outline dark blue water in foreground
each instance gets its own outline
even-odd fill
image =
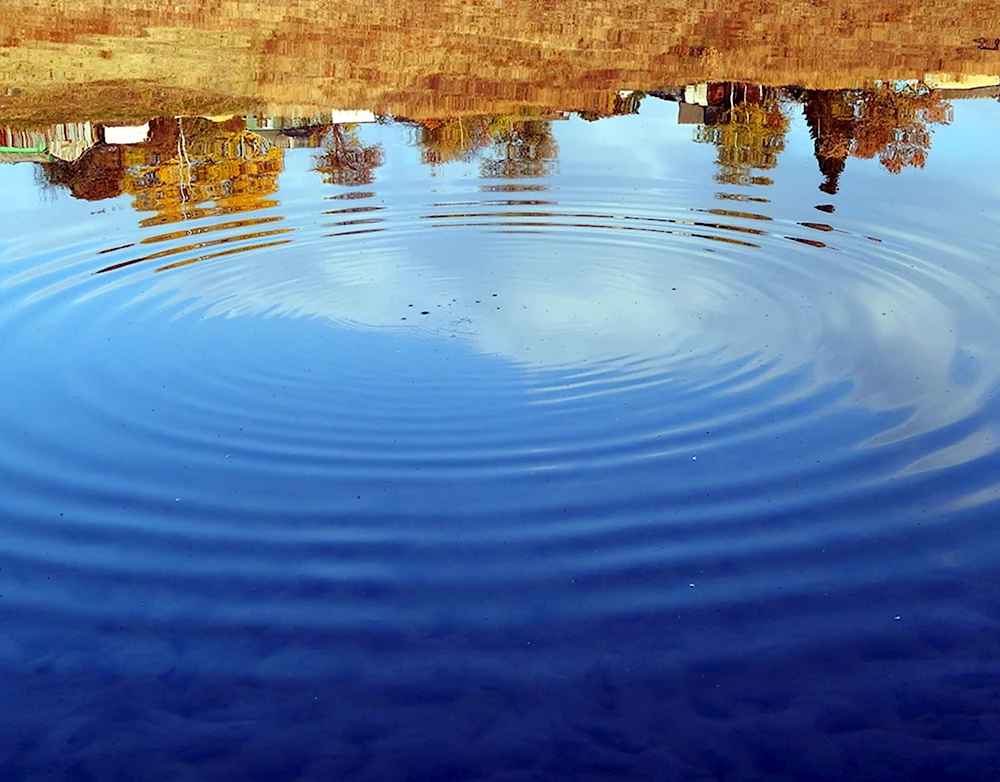
[[[385,163],[362,189],[322,183],[309,150],[287,151],[277,192],[256,200],[194,204],[164,217],[127,195],[97,204],[41,187],[29,164],[0,169],[0,780],[527,780],[994,780],[1000,777],[1000,267],[1000,158],[992,146],[1000,105],[969,101],[937,134],[926,168],[890,175],[874,161],[850,160],[836,195],[822,194],[805,123],[796,115],[771,184],[716,181],[715,150],[674,124],[674,106],[644,103],[640,116],[553,123],[559,163],[535,178],[484,178],[477,164],[421,165],[406,126],[363,126],[360,137],[383,146]]]

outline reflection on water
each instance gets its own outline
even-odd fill
[[[1000,87],[957,88],[933,79],[824,90],[722,82],[611,92],[601,105],[385,116],[362,110],[143,119],[0,129],[9,199],[0,204],[0,437],[0,621],[0,691],[9,703],[41,703],[0,723],[0,776],[12,778],[140,778],[153,753],[167,778],[364,779],[995,780],[998,625],[996,510],[1000,501],[1000,276],[995,261],[998,160],[989,145]]]
[[[72,160],[59,159],[53,155],[51,160],[40,164],[41,175],[46,185],[66,187],[77,198],[94,201],[129,194],[136,211],[157,213],[159,222],[172,222],[187,218],[190,209],[203,202],[213,202],[220,213],[240,211],[277,191],[277,178],[282,169],[282,152],[254,133],[247,131],[245,118],[215,122],[201,118],[156,119],[137,129],[127,143],[97,143]],[[133,129],[97,127],[97,133],[122,134]]]
[[[117,126],[63,125],[29,132],[0,127],[0,141],[7,155],[1,162],[40,162],[43,179],[50,185],[67,187],[78,199],[99,200],[129,193],[139,211],[157,211],[168,222],[190,205],[214,200],[221,209],[235,209],[275,190],[284,148],[321,149],[314,166],[326,183],[341,186],[370,185],[386,158],[380,144],[364,144],[358,137],[358,122],[326,121],[320,116],[287,119],[251,117],[213,121],[198,117],[155,119],[140,129],[140,136],[124,145],[101,142],[102,133],[126,130]],[[953,110],[949,98],[983,97],[1000,98],[1000,85],[976,89],[935,90],[922,83],[879,84],[872,88],[822,91],[757,86],[740,83],[710,83],[651,93],[621,92],[605,113],[582,111],[579,118],[590,121],[640,113],[644,101],[666,100],[678,103],[677,123],[695,125],[694,140],[714,145],[718,151],[716,182],[732,185],[769,185],[772,180],[764,173],[777,167],[793,112],[802,112],[808,124],[820,173],[824,178],[819,190],[835,195],[848,158],[876,159],[893,174],[909,167],[923,167],[930,151],[933,126],[950,124]],[[569,119],[568,112],[523,115],[464,115],[446,119],[394,120],[414,128],[413,142],[426,166],[476,161],[482,178],[546,178],[558,162],[558,146],[552,134],[552,122]],[[362,122],[390,121],[369,112],[334,112]]]
[[[897,87],[886,85],[878,89],[866,91],[855,90],[806,93],[804,101],[805,113],[815,145],[815,154],[821,171],[826,178],[820,189],[831,194],[836,193],[839,179],[848,157],[875,158],[890,172],[897,173],[906,167],[923,167],[931,144],[931,127],[936,124],[948,124],[952,117],[952,106],[933,91],[912,86]]]

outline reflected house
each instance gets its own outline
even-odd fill
[[[89,122],[57,124],[40,130],[24,130],[0,127],[0,162],[47,162],[53,158],[65,161],[73,161],[78,159],[97,142],[96,128]]]
[[[681,102],[678,106],[678,124],[683,125],[701,125],[706,124],[706,120],[705,107],[696,103]]]
[[[104,139],[74,161],[50,160],[42,165],[43,176],[50,185],[66,187],[75,197],[87,200],[101,200],[129,193],[137,210],[158,212],[157,222],[171,222],[185,218],[195,205],[212,201],[222,211],[241,211],[252,206],[261,196],[277,191],[277,177],[283,167],[283,152],[247,129],[245,119],[235,117],[221,122],[196,118],[158,118],[139,126],[111,126],[99,128],[98,136]]]
[[[376,123],[380,120],[372,110],[333,110],[302,117],[288,117],[251,115],[246,118],[246,128],[267,140],[271,145],[284,149],[306,148],[315,149],[320,147],[331,126],[338,125],[359,125]]]
[[[150,128],[150,123],[148,122],[140,126],[126,126],[108,125],[101,128],[102,141],[106,144],[113,145],[131,145],[144,143],[149,140]]]
[[[728,122],[734,108],[742,104],[764,105],[774,102],[774,98],[785,99],[781,89],[762,85],[737,82],[705,82],[674,88],[666,88],[646,93],[652,96],[678,104],[678,125],[691,125],[714,126]]]

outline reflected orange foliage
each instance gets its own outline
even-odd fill
[[[861,158],[878,158],[881,164],[892,173],[899,173],[904,167],[924,167],[931,140],[930,124],[950,124],[953,117],[951,105],[931,92],[914,87],[896,89],[888,86],[856,94],[852,155]]]
[[[877,159],[889,172],[898,173],[908,167],[924,167],[931,144],[932,125],[950,124],[954,116],[951,104],[932,91],[917,85],[891,85],[883,84],[869,90],[809,91],[804,96],[806,117],[814,143],[814,150],[822,172],[827,177],[821,189],[832,194],[837,191],[839,178],[847,158]]]

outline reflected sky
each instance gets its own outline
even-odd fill
[[[0,187],[14,195],[1,206],[7,259],[42,253],[42,248],[99,241],[109,271],[133,265],[126,296],[163,301],[203,317],[308,317],[342,328],[383,330],[401,340],[460,339],[482,353],[546,372],[609,363],[650,377],[700,371],[695,359],[756,363],[777,373],[806,370],[815,384],[849,381],[851,399],[873,410],[898,412],[906,422],[895,434],[912,434],[968,416],[997,385],[998,318],[993,305],[1000,283],[986,250],[995,235],[998,160],[982,147],[1000,109],[994,101],[959,101],[954,123],[936,127],[927,166],[890,176],[875,160],[851,159],[835,196],[820,192],[812,142],[800,112],[789,110],[790,128],[769,186],[718,183],[713,145],[693,143],[693,128],[676,124],[677,105],[646,99],[640,114],[588,122],[576,117],[551,123],[559,161],[543,179],[485,180],[480,160],[424,166],[411,125],[362,125],[354,131],[362,143],[385,150],[371,183],[351,189],[321,183],[315,150],[286,149],[274,199],[257,205],[254,215],[188,221],[172,234],[153,224],[137,233],[128,196],[97,202],[73,201],[59,188],[41,187],[31,165],[0,166]],[[94,295],[119,289],[110,279]],[[109,299],[109,306],[129,306],[127,299]],[[832,204],[832,214],[813,207]]]

